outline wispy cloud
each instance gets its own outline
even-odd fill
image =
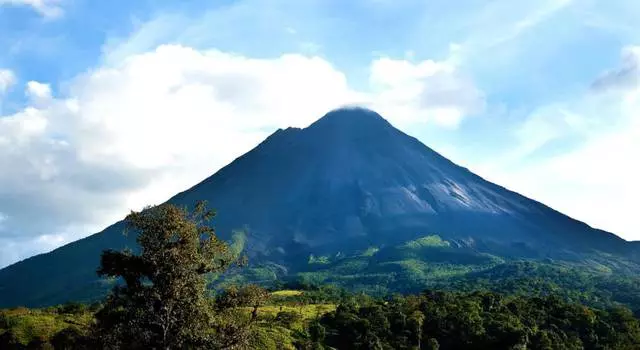
[[[50,18],[55,18],[59,17],[63,15],[63,10],[61,6],[62,0],[0,0],[0,6],[4,5],[19,6],[28,6],[32,8],[40,14],[45,17]]]
[[[636,42],[640,39],[640,33],[637,29],[637,20],[640,16],[640,2],[633,0],[618,0],[613,2],[609,1],[592,1],[581,3],[579,10],[579,14],[581,19],[585,25],[616,37],[622,41],[627,43]]]
[[[636,84],[629,84],[628,78],[630,54],[637,51],[638,47],[627,47],[622,50],[622,59],[618,68],[607,71],[593,82],[598,91],[585,87],[583,93],[572,100],[539,107],[515,131],[518,142],[513,150],[505,153],[505,157],[494,160],[493,167],[482,169],[492,179],[544,202],[563,212],[578,218],[588,218],[588,222],[598,227],[612,231],[629,239],[637,239],[640,233],[634,219],[635,202],[640,194],[640,168],[634,164],[640,151],[640,122],[637,117],[640,110],[640,87]],[[564,143],[566,147],[558,151],[558,143]],[[542,151],[542,156],[533,157]]]
[[[636,88],[640,86],[640,47],[636,46],[630,46],[624,48],[621,55],[622,63],[620,67],[616,69],[607,71],[595,80],[591,86],[596,91],[621,90],[626,90]]]
[[[532,8],[530,12],[521,17],[515,17],[515,21],[498,21],[498,23],[504,23],[500,29],[500,33],[495,33],[494,37],[484,40],[484,44],[480,44],[483,48],[490,49],[493,47],[515,39],[526,31],[534,28],[539,25],[542,25],[547,20],[572,4],[575,0],[550,0],[548,1],[535,2],[536,7]],[[515,7],[523,4],[517,4],[512,2]],[[495,13],[504,13],[497,10]],[[489,6],[489,11],[494,11]]]

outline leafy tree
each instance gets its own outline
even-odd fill
[[[218,348],[229,348],[242,340],[236,334],[240,328],[226,323],[221,325],[216,322],[220,319],[215,317],[213,301],[208,297],[206,274],[224,272],[234,263],[235,257],[228,245],[217,237],[214,231],[207,223],[215,214],[207,209],[205,202],[198,202],[191,214],[187,209],[168,204],[150,207],[140,212],[132,212],[125,220],[128,229],[138,236],[139,255],[129,250],[121,252],[110,250],[103,252],[98,275],[121,279],[124,283],[116,286],[108,297],[103,307],[96,315],[95,335],[103,348],[149,349]]]
[[[440,346],[436,338],[429,338],[426,343],[425,348],[427,350],[439,350]]]
[[[19,341],[16,335],[10,330],[8,331],[3,332],[5,333],[0,333],[0,349],[15,350],[23,349],[24,347]]]
[[[36,337],[27,344],[26,349],[27,350],[54,350],[53,346],[43,338],[41,337]]]
[[[244,306],[251,307],[252,309],[251,316],[251,320],[256,321],[258,314],[258,308],[266,303],[270,299],[271,295],[268,291],[256,285],[251,284],[240,288],[233,286],[228,287],[223,293],[216,298],[216,306],[218,310],[222,311],[226,309],[232,309]]]
[[[281,311],[279,312],[278,312],[275,318],[276,322],[284,327],[288,328],[292,328],[295,324],[300,322],[302,318],[302,317],[299,313],[291,311]]]
[[[73,315],[81,314],[87,311],[88,307],[84,304],[79,303],[75,302],[70,302],[65,304],[58,307],[58,313],[63,314],[75,314]]]
[[[311,340],[315,343],[322,343],[324,340],[326,336],[326,330],[324,326],[319,322],[316,320],[312,322],[311,322],[309,326],[309,332]]]
[[[75,327],[69,327],[60,331],[51,337],[50,342],[56,350],[62,350],[91,349],[92,345],[84,334]]]
[[[408,332],[411,336],[411,345],[419,347],[422,342],[422,333],[424,321],[425,317],[424,314],[418,311],[414,311],[408,320],[407,327],[408,325]]]

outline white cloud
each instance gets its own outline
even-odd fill
[[[586,7],[581,10],[579,14],[584,24],[590,27],[618,38],[620,42],[637,42],[640,38],[640,34],[637,29],[637,19],[640,15],[640,3],[635,0],[618,0],[613,7],[611,2],[578,2],[582,5]]]
[[[374,108],[404,124],[415,122],[429,122],[448,127],[456,128],[464,116],[479,113],[484,109],[484,97],[482,92],[476,88],[470,80],[460,75],[455,65],[447,61],[439,62],[429,60],[420,62],[416,64],[406,60],[394,60],[386,58],[380,58],[372,63],[370,81],[376,95]]]
[[[640,82],[640,46],[628,46],[623,49],[621,55],[622,64],[620,68],[614,70],[610,70],[601,75],[592,85],[592,88],[598,91],[616,89],[620,89],[624,90],[633,88],[639,86]]]
[[[306,126],[331,109],[341,105],[356,103],[387,108],[398,116],[398,122],[420,122],[450,124],[449,118],[437,119],[441,108],[456,113],[456,123],[468,109],[466,98],[451,98],[476,93],[475,88],[459,83],[454,67],[430,61],[415,64],[386,58],[372,63],[371,81],[377,85],[373,91],[357,91],[349,86],[346,76],[321,57],[290,54],[271,59],[256,59],[214,50],[199,51],[188,47],[167,45],[88,72],[71,81],[63,97],[54,97],[48,85],[31,81],[25,89],[32,104],[16,114],[0,118],[0,168],[9,169],[0,173],[0,211],[7,216],[0,233],[6,239],[13,238],[13,245],[0,246],[0,266],[15,259],[5,249],[16,251],[34,253],[94,232],[124,216],[128,210],[160,202],[196,183],[250,149],[278,127]],[[395,99],[403,93],[405,83],[414,84],[419,103]]]
[[[49,84],[45,84],[34,81],[29,81],[27,84],[25,93],[29,98],[33,104],[44,104],[48,102],[52,99],[52,92]]]
[[[441,22],[445,24],[437,29],[460,41],[456,44],[459,58],[470,63],[487,58],[493,58],[499,52],[510,46],[517,47],[522,46],[526,41],[521,41],[522,37],[539,29],[553,20],[561,16],[565,20],[572,20],[572,15],[567,16],[566,12],[582,2],[573,0],[548,0],[526,1],[493,0],[495,1],[466,1],[462,6],[455,6],[455,12],[451,13]],[[425,15],[428,20],[424,20],[422,26],[430,29],[433,23],[438,23],[440,14],[429,10]],[[458,38],[459,33],[465,33]],[[417,40],[424,40],[421,36]],[[547,42],[554,43],[554,39]],[[426,30],[423,35],[427,34]]]
[[[0,0],[0,5],[27,6],[31,7],[40,14],[45,17],[50,18],[56,18],[62,15],[63,11],[60,5],[63,0]]]
[[[542,107],[533,113],[529,117],[515,133],[519,141],[507,155],[481,170],[492,180],[537,199],[573,217],[584,220],[593,225],[613,232],[627,239],[640,239],[640,228],[636,222],[637,202],[640,197],[640,167],[638,163],[640,148],[640,85],[630,84],[628,79],[618,72],[628,72],[629,54],[639,48],[628,47],[623,49],[620,69],[607,72],[597,80],[598,89],[588,91],[571,101]],[[557,142],[564,143],[566,149],[558,149]],[[541,151],[544,157],[532,157]],[[552,154],[543,154],[551,150]]]
[[[11,70],[5,69],[0,69],[0,95],[4,94],[7,90],[10,87],[15,83],[16,79],[15,75],[14,74]]]

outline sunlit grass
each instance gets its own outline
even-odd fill
[[[276,291],[271,293],[272,296],[277,297],[288,297],[299,296],[303,294],[303,291],[297,290],[279,290],[281,291]]]
[[[92,319],[91,313],[84,313],[76,315],[68,314],[59,314],[37,309],[15,308],[16,309],[2,310],[0,313],[1,316],[16,336],[21,343],[26,344],[31,340],[38,337],[49,338],[61,330],[71,326],[84,325],[88,325]]]
[[[260,307],[258,312],[264,316],[276,316],[280,312],[292,312],[297,313],[301,316],[303,320],[309,320],[314,319],[327,313],[336,310],[336,304],[307,304],[305,305],[296,306],[290,305],[269,305]]]
[[[427,247],[440,247],[438,248],[450,247],[450,242],[443,240],[440,236],[436,235],[428,235],[430,236],[425,236],[412,241],[405,243],[401,248],[412,249],[417,249]]]

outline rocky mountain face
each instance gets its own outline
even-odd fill
[[[593,229],[537,202],[482,179],[465,168],[456,165],[413,138],[396,129],[379,115],[371,110],[353,108],[332,111],[307,128],[279,130],[254,149],[193,188],[174,197],[171,201],[188,204],[198,199],[207,198],[219,212],[218,225],[226,229],[246,226],[254,245],[253,253],[265,252],[292,245],[299,249],[344,249],[350,245],[383,244],[432,232],[468,244],[511,244],[543,251],[603,249],[614,252],[626,250],[626,242],[613,235]]]
[[[305,129],[290,128],[278,130],[252,150],[192,188],[171,198],[169,202],[191,205],[198,200],[206,200],[218,213],[214,225],[221,236],[229,238],[234,230],[243,230],[246,235],[246,251],[254,262],[273,261],[288,267],[303,256],[342,252],[346,254],[372,246],[389,246],[429,234],[436,234],[457,246],[504,256],[539,258],[579,259],[583,254],[595,251],[625,255],[633,249],[629,243],[610,233],[594,229],[535,201],[492,183],[453,163],[418,141],[395,128],[377,113],[361,108],[335,109]],[[60,301],[100,290],[102,282],[94,275],[102,249],[134,246],[134,238],[122,236],[122,223],[117,223],[101,232],[48,253],[31,258],[0,270],[0,306],[20,304],[35,305]],[[47,286],[43,291],[35,285]]]

